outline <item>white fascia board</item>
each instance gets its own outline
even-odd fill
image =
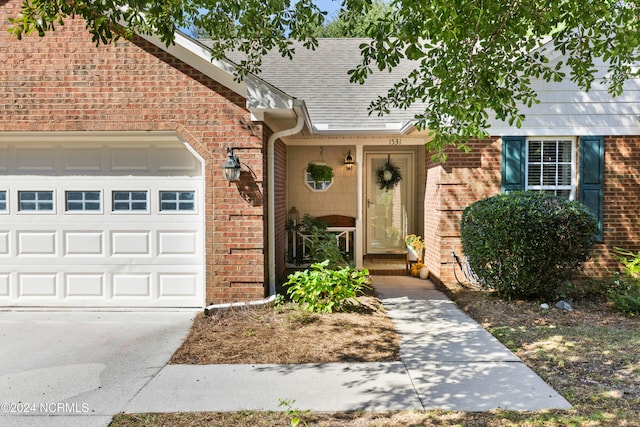
[[[328,124],[313,124],[312,129],[312,134],[317,135],[368,135],[373,134],[396,135],[403,135],[414,129],[415,125],[413,121],[409,121],[404,123],[400,122],[386,123],[381,126],[359,127],[339,127],[331,126]]]
[[[640,126],[632,127],[625,127],[621,126],[611,127],[598,127],[576,126],[574,127],[530,128],[502,127],[493,127],[488,130],[488,133],[493,136],[548,136],[571,135],[593,135],[616,136],[634,136],[640,134]]]
[[[251,74],[245,76],[242,81],[236,81],[235,76],[236,65],[230,61],[213,59],[208,48],[189,37],[178,32],[175,35],[175,43],[167,47],[156,35],[150,35],[138,34],[143,38],[206,75],[246,99],[246,106],[248,110],[259,109],[293,109],[293,98],[271,85]]]

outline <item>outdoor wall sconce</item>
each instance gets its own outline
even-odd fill
[[[227,149],[227,158],[222,167],[224,174],[226,180],[230,182],[236,182],[240,179],[241,168],[239,158],[233,153],[233,149],[229,146]]]
[[[344,164],[346,168],[347,171],[351,171],[352,170],[354,165],[355,165],[355,162],[349,150],[347,155],[345,158]]]

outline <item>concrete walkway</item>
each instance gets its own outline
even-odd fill
[[[428,282],[408,277],[376,276],[373,283],[401,335],[401,361],[381,363],[282,365],[209,365],[203,366],[167,365],[125,406],[125,413],[148,412],[223,411],[250,410],[283,410],[280,400],[295,400],[295,409],[332,412],[361,410],[378,411],[413,409],[417,410],[434,409],[469,411],[484,411],[498,408],[525,411],[553,408],[567,409],[572,406],[507,349]]]

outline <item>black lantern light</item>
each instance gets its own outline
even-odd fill
[[[345,158],[344,164],[346,168],[347,171],[351,171],[352,170],[355,163],[355,162],[349,150],[347,155]]]
[[[233,148],[227,147],[227,158],[222,167],[226,180],[230,182],[236,182],[239,180],[241,171],[240,162],[237,156],[233,152]]]

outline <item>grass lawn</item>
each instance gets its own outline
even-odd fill
[[[574,311],[566,312],[556,309],[542,310],[539,302],[518,301],[506,302],[478,291],[452,286],[443,290],[464,310],[508,347],[541,377],[568,400],[575,408],[565,411],[513,412],[497,411],[478,413],[431,411],[405,411],[389,413],[309,413],[295,406],[295,401],[282,405],[282,412],[255,412],[152,414],[117,415],[112,423],[112,427],[147,426],[292,426],[292,420],[299,420],[301,425],[330,426],[640,426],[640,319],[616,313],[598,294],[572,301]],[[331,354],[321,361],[355,361],[394,360],[398,357],[397,340],[376,300],[368,297],[365,309],[347,315],[303,314],[290,308],[229,312],[216,318],[199,320],[183,346],[174,356],[173,363],[301,363],[318,361],[319,354]],[[310,350],[303,354],[292,355],[282,349],[291,349],[291,340],[321,341],[320,350]],[[212,356],[207,340],[213,339],[220,348],[220,343],[233,342],[239,347],[226,350],[220,349]],[[254,361],[251,349],[267,344],[268,360]],[[365,334],[366,340],[358,346],[348,346],[349,342]],[[233,339],[219,339],[222,333],[233,335]],[[363,349],[354,354],[353,347]],[[361,333],[366,325],[368,334]]]

